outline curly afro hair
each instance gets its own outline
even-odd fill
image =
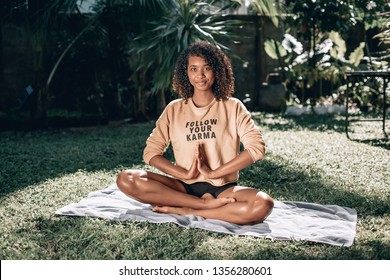
[[[215,81],[212,87],[214,95],[217,100],[225,100],[233,94],[234,90],[234,76],[230,60],[217,46],[205,41],[200,41],[191,45],[181,53],[176,63],[173,80],[173,90],[177,93],[184,99],[187,101],[194,93],[194,89],[189,80],[187,72],[188,64],[188,60],[190,56],[196,56],[201,57],[206,60],[211,67],[214,73]]]

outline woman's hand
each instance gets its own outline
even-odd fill
[[[200,143],[197,143],[196,148],[196,152],[195,154],[197,158],[197,168],[200,173],[206,178],[210,179],[214,179],[214,171],[208,166],[206,155]]]
[[[231,174],[240,170],[252,164],[253,160],[251,156],[247,150],[245,150],[236,157],[230,161],[224,164],[213,170],[209,167],[207,159],[206,154],[202,146],[198,143],[196,147],[198,160],[197,163],[197,167],[199,171],[205,178],[212,179],[217,179],[227,175]]]
[[[174,164],[167,159],[161,155],[156,155],[150,160],[149,164],[157,168],[165,173],[170,175],[178,179],[191,179],[196,178],[199,174],[199,172],[197,166],[197,157],[196,159],[195,155],[193,160],[192,165],[189,170]]]
[[[184,178],[182,179],[191,179],[195,178],[199,175],[199,171],[197,166],[198,164],[198,160],[196,154],[196,150],[195,153],[191,167],[185,174]]]

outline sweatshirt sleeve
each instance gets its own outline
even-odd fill
[[[238,101],[237,108],[237,127],[238,133],[240,140],[244,147],[250,154],[254,162],[260,160],[264,157],[265,153],[265,143],[262,135],[259,129],[252,118],[250,113],[242,103]]]
[[[146,146],[144,150],[143,155],[144,162],[148,164],[153,157],[157,155],[162,155],[168,146],[170,141],[169,134],[169,119],[168,115],[169,107],[167,106],[159,118],[156,122],[156,126],[146,141]]]

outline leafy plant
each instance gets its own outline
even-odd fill
[[[137,37],[130,47],[130,53],[133,54],[131,61],[131,65],[135,66],[135,76],[133,78],[139,86],[144,86],[145,75],[149,74],[153,81],[150,89],[151,93],[157,94],[158,102],[157,111],[161,111],[165,106],[165,95],[170,89],[174,66],[179,53],[195,41],[202,40],[208,41],[213,43],[232,55],[234,55],[224,43],[235,38],[235,36],[241,36],[235,30],[242,22],[226,15],[229,10],[236,8],[245,2],[241,0],[228,1],[206,0],[202,1],[184,0],[170,0],[165,2],[165,5],[161,11],[160,16],[151,21],[146,24],[144,33]],[[276,6],[273,5],[274,1],[254,0],[249,1],[255,11],[264,14],[272,16],[276,24]],[[145,91],[144,87],[137,91]]]
[[[386,16],[390,11],[390,3],[386,0],[355,0],[350,4],[354,5],[355,11],[355,17],[356,21],[363,24],[365,30],[384,27],[383,26],[386,21]]]
[[[385,14],[384,14],[387,18],[381,29],[381,31],[373,38],[377,38],[380,40],[380,44],[386,45],[390,45],[390,12]],[[390,55],[390,48],[387,48],[387,59]]]
[[[226,38],[232,35],[231,31],[236,21],[230,20],[222,15],[223,11],[229,8],[231,4],[221,7],[215,5],[216,0],[207,0],[203,2],[197,2],[189,0],[181,1],[168,1],[162,15],[154,20],[148,23],[145,32],[135,39],[136,43],[130,47],[130,52],[135,53],[135,59],[131,62],[138,66],[135,71],[152,72],[153,82],[151,89],[152,93],[158,93],[163,96],[166,90],[170,88],[174,66],[179,53],[192,43],[198,40],[205,40],[213,43],[226,50],[229,49],[219,41],[222,38]],[[166,105],[161,104],[160,109]]]
[[[330,82],[330,90],[340,87],[344,82],[344,75],[347,70],[358,69],[365,69],[361,62],[364,60],[369,62],[368,68],[378,69],[386,67],[387,62],[381,57],[373,57],[368,48],[366,36],[354,50],[348,50],[342,35],[366,18],[369,23],[365,28],[371,28],[381,22],[383,18],[377,12],[389,9],[389,5],[385,3],[380,7],[381,1],[354,1],[350,3],[343,1],[334,1],[315,0],[311,1],[286,1],[287,10],[292,14],[285,22],[289,31],[285,34],[282,42],[278,42],[273,39],[268,39],[265,43],[265,50],[270,57],[279,61],[279,70],[284,76],[292,91],[297,95],[302,103],[309,97],[314,99],[318,98],[317,92],[323,92],[323,82]],[[298,39],[289,34],[295,32]],[[312,91],[313,86],[317,86],[316,90]]]
[[[285,34],[282,43],[270,38],[265,41],[265,51],[270,57],[279,61],[280,66],[279,70],[283,75],[286,83],[294,94],[298,96],[302,104],[306,99],[305,91],[315,85],[315,83],[323,79],[330,82],[335,85],[339,85],[344,78],[346,70],[355,69],[360,63],[363,57],[364,42],[362,43],[349,55],[348,59],[345,58],[346,52],[346,43],[337,32],[331,32],[326,35],[322,33],[319,37],[318,43],[313,52],[304,49],[303,44],[290,34]],[[314,66],[310,64],[310,59],[317,62]]]

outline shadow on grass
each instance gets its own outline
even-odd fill
[[[389,254],[386,250],[390,244],[389,242],[380,240],[369,240],[369,241],[356,245],[356,244],[351,247],[339,247],[322,244],[297,241],[283,241],[273,242],[271,246],[263,247],[256,247],[241,253],[239,249],[234,256],[235,259],[274,259],[278,260],[282,259],[291,260],[308,260],[312,259],[329,260],[358,260],[389,259]]]
[[[147,138],[153,128],[154,124],[133,125],[119,128],[103,128],[93,131],[74,132],[68,131],[41,132],[25,134],[18,133],[4,134],[1,141],[3,149],[2,154],[3,163],[0,172],[0,192],[2,196],[49,179],[53,179],[82,170],[90,172],[105,170],[111,172],[135,166],[141,168],[145,166],[142,160],[142,152]],[[260,163],[249,167],[240,172],[240,180],[251,186],[264,186],[271,191],[273,196],[285,199],[320,203],[325,204],[334,204],[356,208],[360,214],[364,213],[377,215],[385,213],[390,207],[389,202],[385,202],[378,199],[342,189],[340,178],[331,178],[312,166],[310,170],[300,170],[292,167],[283,159],[278,159],[278,163],[266,159]],[[168,150],[168,157],[172,158],[172,152]]]
[[[345,116],[339,115],[315,115],[287,116],[279,114],[264,113],[256,114],[252,117],[259,123],[260,127],[272,131],[295,131],[304,130],[324,132],[336,132],[345,134],[346,139],[347,135],[345,132],[346,126]],[[362,143],[372,146],[390,150],[390,139],[383,136],[382,128],[374,133],[367,133],[363,139],[356,138],[352,132],[349,132],[349,136],[351,141]]]
[[[343,116],[335,115],[312,115],[289,116],[278,114],[262,113],[260,114],[254,114],[253,118],[259,123],[260,127],[265,127],[269,130],[273,131],[277,130],[281,131],[298,130],[323,131],[345,132],[345,120]]]
[[[56,178],[82,170],[94,172],[99,170],[118,171],[123,168],[143,165],[142,153],[146,140],[154,126],[154,123],[148,123],[115,128],[109,127],[99,127],[95,129],[88,129],[49,131],[39,131],[26,133],[20,132],[7,132],[1,133],[0,144],[2,148],[0,153],[2,160],[0,164],[0,195],[4,195],[31,185],[50,179]],[[295,117],[287,117],[276,114],[265,114],[261,113],[254,116],[259,122],[261,127],[271,130],[293,130],[306,129],[318,131],[329,131],[344,132],[344,120],[342,116],[331,115],[323,116],[312,116],[307,115]],[[388,149],[390,144],[389,142],[367,140],[362,143],[382,147]],[[168,156],[172,157],[171,151]]]
[[[292,168],[282,157],[278,162],[268,159],[263,160],[261,163],[248,167],[240,173],[240,182],[256,188],[256,187],[270,193],[271,196],[278,200],[299,201],[331,205],[337,205],[356,209],[360,217],[367,215],[382,215],[389,212],[390,206],[390,200],[386,201],[373,197],[348,190],[346,184],[342,179],[325,174],[322,170],[311,167],[307,169],[298,170],[297,168]]]
[[[145,145],[145,141],[153,128],[152,124],[143,124],[114,128],[106,127],[81,131],[64,130],[58,131],[41,131],[25,133],[19,132],[9,132],[1,134],[0,144],[2,147],[0,168],[0,195],[5,195],[32,185],[51,179],[57,178],[83,170],[89,172],[105,170],[110,171],[118,171],[122,169],[143,164],[142,157],[142,151]]]
[[[286,247],[284,242],[260,242],[260,246],[253,247],[248,251],[238,247],[227,256],[223,249],[213,255],[212,251],[203,248],[202,243],[205,238],[227,238],[226,235],[212,233],[201,230],[184,229],[172,224],[153,224],[133,222],[112,222],[88,218],[50,217],[34,217],[35,227],[22,229],[33,231],[33,235],[27,235],[23,232],[15,233],[23,238],[33,237],[42,250],[25,253],[21,258],[54,259],[58,258],[75,259],[219,259],[227,258],[248,259],[308,259],[312,258],[341,259],[354,258],[358,259],[381,258],[388,259],[390,256],[383,250],[389,246],[388,241],[370,240],[351,248],[343,248],[302,242],[290,243]],[[9,195],[16,191],[50,179],[55,179],[81,170],[92,171],[106,170],[110,172],[133,166],[144,166],[142,159],[142,152],[145,142],[154,125],[153,123],[115,128],[101,128],[97,130],[75,131],[70,130],[23,133],[1,133],[2,159],[0,174],[1,196]],[[241,172],[240,183],[250,186],[258,187],[270,193],[275,199],[313,202],[323,204],[334,204],[355,208],[360,216],[385,214],[390,208],[390,202],[348,190],[346,184],[338,178],[328,176],[320,169],[311,166],[309,171],[290,166],[286,160],[273,155],[260,163],[249,167]],[[298,121],[287,118],[285,129],[296,129]],[[307,127],[307,119],[298,124],[302,128]],[[268,129],[277,129],[277,124],[270,123]],[[338,131],[337,121],[333,131]],[[315,130],[319,130],[313,126],[308,126]],[[366,249],[371,250],[368,255]]]
[[[389,138],[373,139],[355,139],[352,137],[350,137],[350,140],[356,142],[365,144],[376,147],[382,148],[388,150],[390,150],[390,140]]]
[[[98,218],[80,217],[69,217],[57,216],[53,218],[36,218],[35,225],[35,229],[38,234],[34,234],[34,242],[40,246],[39,254],[33,257],[39,259],[96,259],[120,260],[121,259],[136,260],[157,259],[155,260],[170,259],[198,259],[206,256],[194,253],[197,246],[202,243],[210,232],[183,228],[171,223],[161,224],[153,224],[145,222],[126,221],[126,222],[111,221]]]

